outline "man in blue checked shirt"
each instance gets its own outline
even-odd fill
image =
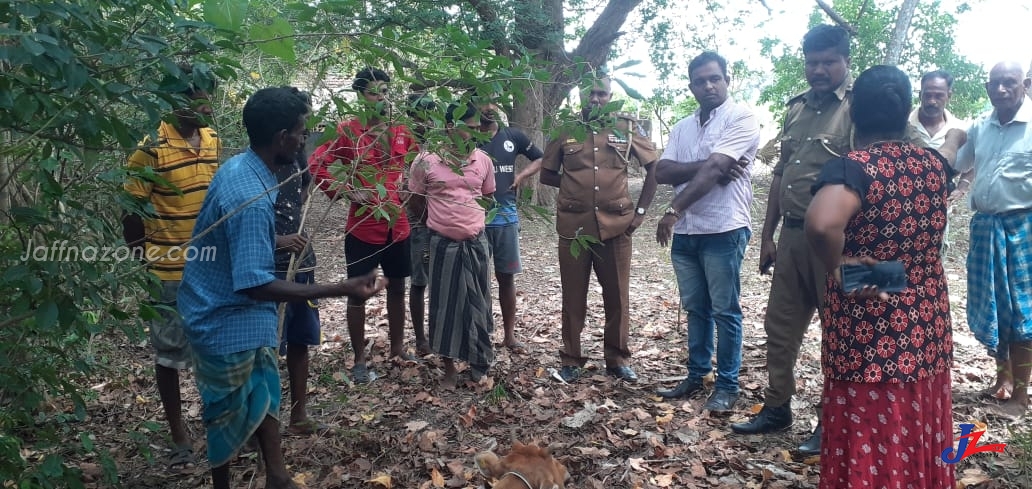
[[[306,138],[306,118],[310,110],[307,96],[293,87],[259,89],[243,108],[243,119],[251,147],[226,162],[212,180],[196,223],[191,244],[197,247],[213,247],[216,251],[214,258],[206,261],[187,261],[178,297],[185,332],[195,354],[196,380],[203,404],[203,419],[207,430],[208,454],[215,489],[229,489],[229,463],[252,434],[256,436],[267,467],[267,488],[296,488],[283,462],[279,429],[280,380],[275,349],[279,346],[277,303],[343,296],[364,299],[381,290],[387,282],[373,273],[334,284],[304,284],[277,279],[274,256],[276,234],[274,205],[278,195],[276,169],[291,164]]]

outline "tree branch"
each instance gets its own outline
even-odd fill
[[[856,28],[847,21],[831,6],[822,0],[815,0],[817,4],[834,22],[848,31],[851,35],[855,36],[858,32]]]
[[[899,12],[890,40],[888,44],[883,62],[888,65],[898,65],[901,58],[904,44],[917,6],[918,0],[904,0]]]
[[[497,55],[509,57],[513,50],[509,42],[505,39],[505,34],[501,27],[499,20],[499,16],[495,6],[492,2],[483,0],[467,0],[479,17],[484,28],[484,34],[490,39]]]
[[[614,42],[624,33],[620,30],[631,12],[641,4],[643,0],[610,0],[594,23],[589,27],[575,49],[571,52],[562,54],[567,59],[558,61],[553,71],[553,85],[545,87],[545,107],[557,107],[569,91],[585,72],[601,67],[607,62]]]

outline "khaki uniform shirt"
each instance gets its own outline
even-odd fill
[[[579,235],[589,235],[604,241],[613,238],[626,231],[634,217],[635,205],[628,192],[628,160],[635,156],[642,166],[654,163],[657,159],[655,147],[648,137],[637,131],[620,130],[627,125],[625,119],[618,119],[616,132],[611,128],[605,128],[589,133],[583,141],[563,136],[552,141],[547,145],[544,153],[542,168],[562,173],[557,201],[556,230],[561,238],[571,239]]]
[[[847,154],[852,148],[853,127],[850,114],[852,80],[847,78],[837,90],[822,97],[810,90],[790,99],[781,136],[781,152],[779,161],[772,173],[782,176],[781,188],[771,190],[779,192],[781,213],[784,218],[802,220],[812,197],[811,188],[826,161]]]

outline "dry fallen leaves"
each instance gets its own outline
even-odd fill
[[[382,473],[375,477],[367,481],[369,483],[379,485],[387,489],[392,489],[392,479],[390,475]]]
[[[630,315],[634,329],[629,339],[634,368],[650,383],[628,386],[604,375],[604,311],[596,286],[589,296],[588,325],[582,337],[589,375],[568,385],[551,379],[547,371],[560,365],[561,287],[555,257],[554,225],[538,222],[520,226],[525,272],[516,278],[519,290],[516,335],[528,345],[528,355],[519,355],[499,346],[490,374],[501,397],[469,384],[449,392],[438,388],[441,360],[432,356],[417,365],[388,362],[389,338],[384,316],[385,294],[369,299],[369,361],[383,377],[371,386],[354,385],[348,375],[353,356],[346,329],[347,300],[328,299],[319,304],[327,341],[312,351],[309,406],[320,419],[340,429],[336,435],[306,438],[284,437],[285,458],[311,489],[389,486],[375,481],[384,474],[392,487],[420,489],[466,489],[482,484],[472,467],[472,454],[498,445],[502,450],[514,439],[551,445],[558,458],[566,460],[579,489],[675,487],[781,489],[812,487],[816,485],[819,457],[793,461],[790,451],[815,423],[811,407],[820,395],[819,326],[810,327],[798,362],[799,394],[792,404],[809,417],[782,437],[730,435],[727,419],[699,415],[702,398],[668,401],[653,394],[684,378],[686,318],[670,291],[676,287],[667,253],[645,234],[635,233]],[[127,376],[89,381],[101,386],[99,398],[88,403],[89,419],[81,424],[112,452],[125,486],[176,489],[203,485],[199,478],[154,478],[154,466],[132,448],[140,443],[127,435],[147,435],[146,445],[155,451],[165,448],[164,423],[154,383],[148,343],[118,343],[126,355],[112,360]],[[743,342],[742,408],[731,417],[733,423],[762,410],[762,386],[766,386],[764,314],[771,279],[756,274],[756,252],[748,252],[742,275]],[[981,417],[972,393],[992,381],[993,364],[964,326],[963,251],[951,264],[960,278],[950,283],[955,323],[954,411],[957,424]],[[328,258],[320,262],[319,279],[332,280],[346,276],[340,255],[344,225],[342,216],[315,240],[317,251]],[[958,473],[959,481],[987,489],[984,479],[1014,470],[1015,457],[1008,453],[992,457],[971,457],[964,464],[983,469],[980,473]],[[192,430],[201,433],[200,402],[187,372],[183,406]],[[84,469],[84,477],[97,479],[96,456],[84,455],[71,462]],[[580,412],[585,421],[575,428],[562,424]],[[143,429],[122,420],[147,421],[160,427]],[[251,471],[233,470],[234,477],[253,476]],[[670,198],[669,189],[663,186],[657,199]],[[988,436],[1007,436],[993,425]],[[249,483],[238,478],[231,485],[241,488]],[[496,324],[501,324],[498,305],[494,302]],[[406,346],[411,347],[411,333],[406,331]],[[39,453],[23,458],[41,461]],[[740,460],[763,460],[750,466]]]
[[[435,466],[431,471],[431,481],[434,487],[439,488],[443,488],[445,484],[445,481],[443,476]]]

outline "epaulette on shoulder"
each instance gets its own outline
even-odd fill
[[[809,91],[810,90],[806,90],[799,93],[788,99],[787,103],[786,105],[790,106],[798,102],[802,101],[802,99]]]

